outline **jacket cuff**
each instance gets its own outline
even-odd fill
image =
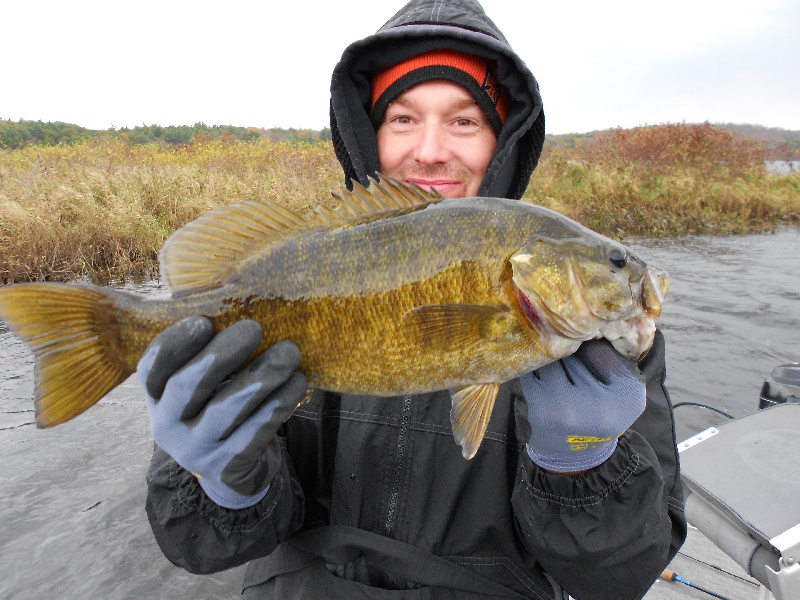
[[[615,438],[607,442],[569,455],[562,453],[555,453],[549,454],[537,451],[531,447],[530,443],[526,444],[526,448],[528,455],[537,466],[548,471],[559,473],[568,473],[593,469],[605,462],[614,453],[619,440]]]
[[[182,468],[162,449],[156,448],[148,475],[148,493],[146,509],[154,536],[163,553],[172,563],[193,573],[210,573],[235,567],[272,552],[279,542],[301,527],[304,514],[304,496],[285,453],[280,469],[261,500],[250,506],[240,509],[226,508],[215,502],[203,489],[194,475]]]
[[[281,475],[277,475],[259,501],[241,508],[226,507],[207,493],[197,477],[183,468],[166,452],[157,447],[151,462],[151,466],[147,475],[148,485],[148,502],[157,514],[164,515],[158,519],[165,522],[186,517],[199,518],[223,535],[236,531],[252,529],[274,510],[275,500],[285,486],[285,482]]]
[[[601,460],[593,464],[588,464],[578,469],[560,469],[558,464],[549,464],[547,460],[540,461],[527,450],[532,462],[523,467],[523,481],[531,494],[541,500],[558,499],[558,503],[567,503],[577,507],[586,502],[595,502],[598,495],[608,496],[617,488],[624,485],[634,474],[639,466],[640,456],[630,446],[627,432],[616,440],[610,452]],[[563,472],[587,470],[576,477],[562,475]]]
[[[269,490],[269,485],[261,492],[251,496],[245,496],[237,493],[224,486],[214,486],[213,483],[198,477],[198,483],[207,496],[217,504],[225,508],[238,510],[250,507],[261,501],[266,495]]]

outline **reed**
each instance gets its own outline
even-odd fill
[[[800,224],[800,174],[780,177],[768,174],[764,165],[764,148],[756,142],[737,138],[731,132],[708,125],[685,125],[679,124],[623,130],[614,130],[570,148],[560,148],[550,151],[537,170],[525,195],[525,199],[554,209],[604,234],[620,238],[632,236],[677,236],[689,234],[730,234],[770,230],[782,224]]]
[[[109,139],[68,146],[36,147],[0,152],[0,281],[67,280],[83,276],[100,282],[131,277],[157,277],[157,253],[168,236],[180,226],[219,205],[253,199],[267,199],[300,209],[329,196],[328,189],[339,189],[340,171],[329,145],[288,143],[264,141],[224,143],[220,141],[195,144],[168,150],[154,145],[133,146]]]
[[[216,206],[245,200],[268,199],[299,210],[330,199],[329,190],[341,187],[342,177],[330,143],[302,144],[261,140],[249,142],[198,141],[175,149],[103,139],[65,146],[0,150],[0,282],[86,278],[99,282],[129,278],[158,277],[157,253],[171,232]],[[771,229],[783,223],[800,224],[800,175],[776,177],[764,171],[762,147],[710,126],[677,125],[614,131],[576,147],[548,150],[533,178],[524,199],[556,209],[591,228],[612,237],[681,235],[692,233],[733,233]]]

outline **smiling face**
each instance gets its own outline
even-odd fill
[[[485,114],[465,88],[447,81],[430,81],[420,84],[403,93],[389,105],[377,133],[380,172],[408,184],[415,183],[426,189],[434,187],[444,196],[451,198],[476,196],[491,159],[497,143],[495,134]]]

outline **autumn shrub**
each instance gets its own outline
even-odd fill
[[[619,129],[581,141],[573,146],[553,149],[534,175],[525,196],[529,200],[555,209],[604,234],[622,238],[629,236],[681,235],[691,233],[736,233],[769,229],[780,223],[797,223],[800,219],[800,196],[797,192],[798,176],[778,177],[769,174],[764,167],[764,148],[756,142],[738,138],[730,132],[707,124],[697,125],[674,124],[625,130]]]

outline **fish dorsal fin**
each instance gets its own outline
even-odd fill
[[[498,383],[485,383],[465,386],[451,393],[452,402],[451,417],[454,438],[462,448],[462,455],[469,460],[476,454],[484,437],[500,386]]]
[[[233,267],[262,252],[267,248],[288,238],[305,233],[340,228],[417,210],[442,199],[438,192],[428,192],[417,186],[407,187],[392,178],[376,179],[367,188],[354,181],[354,189],[331,194],[341,202],[335,209],[320,205],[308,213],[300,213],[271,202],[251,201],[219,207],[201,216],[178,230],[166,241],[159,254],[161,276],[166,282],[174,297],[210,290],[224,285],[236,271]]]
[[[381,219],[388,212],[394,214],[399,211],[402,213],[425,207],[429,204],[441,201],[443,197],[435,190],[428,191],[415,184],[407,186],[392,178],[379,176],[379,178],[371,180],[369,187],[365,187],[353,181],[353,191],[343,189],[339,192],[330,192],[341,203],[332,211],[340,218],[347,222],[361,222],[374,216]],[[320,206],[317,211],[325,210]]]

